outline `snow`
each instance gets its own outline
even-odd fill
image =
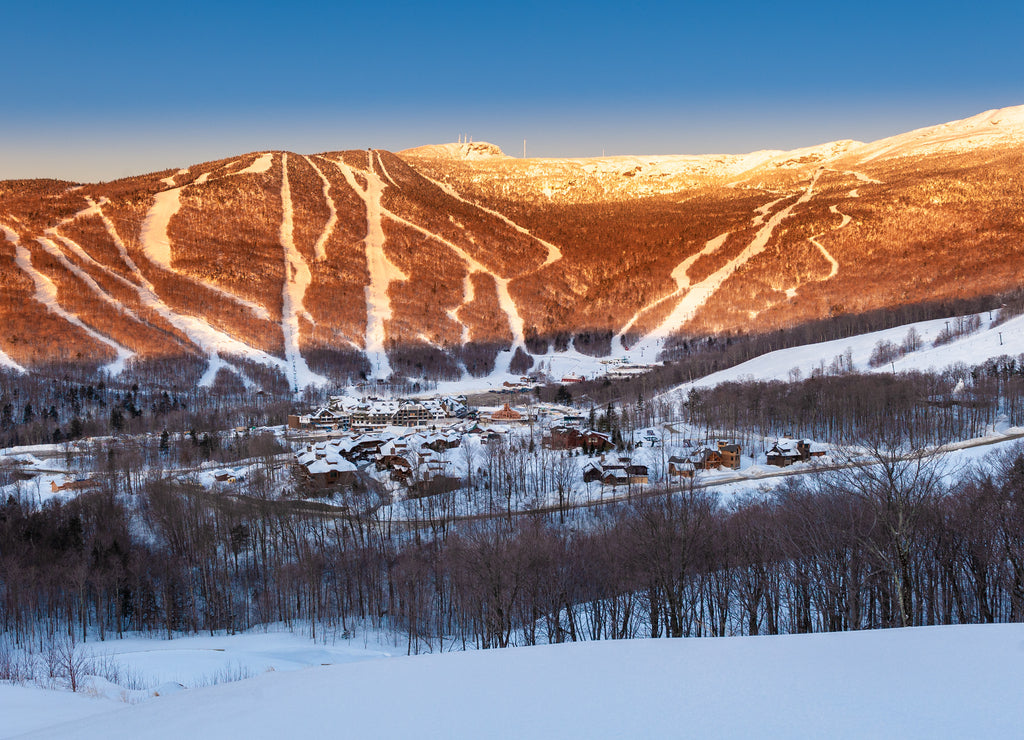
[[[297,390],[312,385],[327,385],[329,380],[312,372],[300,351],[300,316],[308,316],[304,308],[304,297],[312,278],[308,264],[294,243],[293,211],[287,164],[287,154],[282,154],[283,177],[281,193],[283,214],[280,232],[280,241],[284,250],[285,268],[281,325],[284,339],[286,362],[290,369],[293,390]]]
[[[317,241],[314,248],[314,258],[317,262],[326,258],[326,245],[333,233],[338,220],[336,204],[330,194],[330,182],[310,156],[305,156],[306,160],[318,175],[323,183],[323,194],[329,210],[329,217],[323,231]]]
[[[364,240],[366,259],[370,280],[365,290],[367,317],[365,340],[365,351],[375,377],[386,378],[392,373],[385,349],[385,323],[390,319],[392,314],[388,288],[393,280],[407,280],[408,276],[389,260],[384,249],[385,239],[383,228],[383,210],[381,198],[385,185],[375,171],[361,171],[367,182],[365,189],[359,185],[351,168],[342,159],[333,160],[354,192],[363,200],[367,215],[367,233]]]
[[[86,332],[92,338],[112,348],[116,355],[115,361],[102,368],[114,376],[124,370],[125,363],[135,354],[113,340],[84,323],[78,316],[67,311],[59,304],[57,288],[49,278],[34,268],[29,250],[21,243],[16,233],[5,226],[0,226],[6,237],[15,247],[15,264],[30,277],[35,287],[34,298],[51,312]],[[45,247],[50,246],[60,254],[51,241],[48,246],[45,240],[39,239],[39,243]]]
[[[170,221],[181,208],[180,195],[185,186],[181,186],[157,193],[142,226],[140,245],[143,252],[152,263],[167,271],[189,277],[173,268],[170,238],[168,232]],[[270,320],[270,314],[264,306],[241,297],[210,282],[202,282],[204,287],[247,308],[261,319]],[[193,184],[202,184],[208,180],[210,173],[204,173]]]
[[[1024,105],[987,111],[965,119],[922,128],[862,145],[850,152],[850,156],[861,164],[888,158],[962,152],[993,145],[1024,143]]]
[[[736,270],[764,251],[776,227],[789,216],[793,209],[811,199],[816,184],[821,172],[820,168],[815,173],[803,194],[794,202],[771,215],[740,254],[703,280],[691,286],[686,278],[687,292],[671,313],[656,330],[647,335],[636,344],[634,350],[650,350],[654,355],[670,331],[681,326],[692,317]],[[681,265],[673,271],[673,277],[683,290],[682,278],[685,274]],[[774,202],[758,209],[759,217],[755,218],[754,224],[759,224]],[[713,251],[719,247],[713,243],[723,237],[718,237],[706,245],[703,251]]]
[[[294,671],[265,673],[253,679],[207,688],[182,691],[123,708],[97,700],[97,712],[87,717],[85,707],[57,691],[23,705],[5,690],[0,695],[16,732],[35,726],[37,738],[140,738],[229,737],[264,738],[337,736],[386,738],[659,737],[975,737],[1018,737],[1024,717],[1019,688],[1024,678],[1024,625],[1003,624],[918,628],[790,636],[606,641],[394,658]]]
[[[562,258],[562,253],[559,247],[534,235],[528,230],[499,212],[476,203],[461,196],[449,185],[429,178],[425,178],[438,187],[448,195],[462,202],[473,206],[499,219],[520,233],[530,237],[546,248],[549,251],[544,263],[538,269],[545,267]]]
[[[261,174],[266,172],[271,168],[273,161],[273,155],[270,151],[261,154],[249,166],[234,175],[257,174]]]
[[[200,381],[200,386],[209,387],[214,381],[217,370],[227,365],[220,357],[220,353],[236,354],[259,363],[279,368],[287,374],[288,366],[284,360],[249,346],[214,327],[202,317],[180,314],[164,302],[157,294],[154,286],[146,279],[130,256],[113,223],[100,209],[100,215],[124,262],[130,268],[138,283],[129,281],[105,267],[106,271],[137,292],[142,303],[154,310],[181,332],[207,355],[209,363]],[[246,303],[235,296],[238,301]]]
[[[888,372],[942,370],[957,363],[977,364],[1002,355],[1014,356],[1024,353],[1024,316],[1018,316],[1000,325],[990,327],[989,312],[978,314],[982,322],[980,330],[938,347],[932,346],[935,338],[954,319],[938,319],[910,324],[848,338],[778,350],[683,385],[676,389],[684,392],[693,387],[710,387],[723,382],[750,380],[787,380],[798,371],[800,376],[806,377],[816,370],[824,370],[838,356],[850,352],[855,370],[865,372]],[[885,340],[899,345],[912,326],[922,338],[922,348],[877,368],[869,368],[868,361],[876,344]]]

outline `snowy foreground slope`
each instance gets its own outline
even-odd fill
[[[20,711],[42,713],[53,722],[29,737],[64,738],[158,738],[225,737],[265,738],[320,737],[522,738],[527,737],[1019,737],[1024,727],[1024,624],[922,628],[805,636],[600,642],[384,659],[284,673],[276,672],[237,683],[186,691],[62,724],[62,711],[49,711],[40,697]],[[68,695],[52,692],[55,707]]]

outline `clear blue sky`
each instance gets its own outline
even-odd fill
[[[731,152],[803,146],[841,138],[868,140],[1024,101],[1024,2],[759,2],[520,2],[516,3],[258,2],[7,3],[3,13],[0,85],[0,179],[44,176],[91,181],[179,166],[259,149],[310,151],[373,147],[393,150],[454,140],[462,132],[520,155],[525,137],[530,156]]]

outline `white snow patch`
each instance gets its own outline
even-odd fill
[[[255,174],[261,174],[267,172],[271,167],[273,163],[273,154],[269,151],[258,156],[249,166],[234,175]]]

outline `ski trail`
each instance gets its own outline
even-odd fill
[[[794,208],[810,200],[822,171],[820,168],[814,174],[806,190],[795,202],[777,211],[765,221],[762,215],[766,216],[769,208],[785,199],[779,199],[758,209],[758,216],[753,223],[761,226],[748,246],[735,258],[711,275],[691,287],[669,316],[637,346],[653,345],[664,338],[672,330],[677,328],[693,317],[696,313],[735,271],[765,250],[776,227],[790,215]]]
[[[399,223],[415,230],[447,246],[463,260],[470,272],[482,272],[488,274],[495,280],[500,306],[507,317],[514,336],[514,346],[523,344],[525,340],[524,331],[524,322],[509,292],[508,287],[510,280],[500,277],[455,244],[441,236],[402,218],[382,207],[381,214]]]
[[[153,310],[177,329],[208,358],[208,366],[198,385],[205,387],[212,385],[217,370],[227,364],[219,356],[220,351],[240,355],[265,365],[277,367],[287,374],[287,365],[279,358],[249,346],[214,327],[201,317],[181,314],[164,302],[157,294],[154,286],[145,277],[130,256],[114,224],[100,208],[100,215],[104,225],[125,262],[140,281],[137,285],[105,267],[111,275],[136,291],[142,304]],[[243,381],[247,380],[242,373]]]
[[[882,181],[877,180],[857,171],[848,170],[844,173],[854,176],[858,181],[873,184],[883,184]],[[853,198],[859,198],[859,188],[855,188],[848,193],[848,197]],[[841,226],[837,228],[843,228]]]
[[[390,175],[384,165],[381,157],[379,152],[375,151],[372,153],[376,155],[377,164],[385,177],[396,189],[400,189],[399,185],[395,181]]]
[[[92,338],[110,347],[115,351],[116,359],[101,368],[112,375],[117,375],[125,369],[126,362],[135,354],[112,339],[90,327],[77,316],[64,309],[58,301],[58,292],[55,284],[32,265],[30,252],[21,242],[16,232],[4,226],[0,226],[9,242],[13,244],[16,250],[15,263],[32,281],[35,288],[34,298],[51,312],[84,331]]]
[[[363,172],[367,183],[365,188],[359,185],[351,168],[342,160],[332,160],[344,177],[347,183],[363,201],[367,211],[367,233],[364,239],[366,261],[370,280],[365,290],[367,319],[364,348],[376,378],[385,378],[391,375],[391,368],[385,348],[385,322],[391,319],[392,311],[388,290],[391,280],[408,280],[408,276],[392,263],[384,251],[385,237],[383,229],[383,220],[381,198],[385,185],[375,171]]]
[[[690,280],[687,274],[689,269],[700,257],[711,254],[723,246],[731,232],[725,232],[706,242],[705,246],[698,252],[686,258],[673,269],[670,275],[677,285],[677,289],[669,295],[658,299],[638,310],[616,336],[613,340],[624,351],[628,351],[623,338],[644,313],[655,308],[665,302],[678,296],[690,287]],[[661,331],[665,324],[663,321],[651,334],[656,335]]]
[[[826,232],[822,232],[808,238],[808,241],[816,247],[822,255],[830,264],[830,271],[828,275],[813,282],[824,282],[834,277],[838,272],[840,267],[839,263],[834,257],[818,240]],[[841,217],[841,223],[830,231],[834,232],[843,228],[852,221],[852,217],[839,211],[836,205],[830,205],[830,212]],[[794,298],[801,286],[798,285],[785,291],[788,298]],[[857,197],[851,194],[857,191],[854,189],[849,197]]]
[[[856,179],[862,182],[873,184],[883,184],[883,182],[879,180],[873,178],[863,173],[856,171],[851,171],[848,172],[853,175]]]
[[[171,220],[181,208],[180,196],[186,185],[157,193],[142,226],[140,238],[140,246],[145,256],[156,266],[169,272],[179,275],[247,308],[259,318],[270,321],[271,317],[266,308],[211,283],[198,281],[178,271],[173,267],[170,240],[168,230]],[[192,184],[204,184],[209,178],[210,173],[204,173]]]
[[[457,307],[447,312],[454,322],[462,325],[462,330],[461,343],[464,345],[468,343],[470,334],[468,325],[461,321],[458,316],[458,312],[464,307],[473,301],[475,297],[475,291],[472,279],[473,271],[467,271],[463,287],[463,299],[461,304]]]
[[[545,261],[537,269],[541,269],[562,258],[562,253],[559,247],[536,236],[526,229],[499,212],[478,204],[463,197],[449,185],[421,175],[430,182],[452,197],[500,219],[515,230],[531,238],[548,250],[548,255]]]
[[[315,244],[314,251],[314,261],[320,261],[326,259],[326,245],[333,233],[338,221],[338,216],[335,202],[330,194],[330,182],[320,169],[313,161],[311,157],[305,156],[306,161],[311,165],[323,182],[323,193],[330,212],[329,218],[322,233]]]
[[[830,205],[830,212],[840,216],[842,219],[841,223],[836,227],[833,231],[841,229],[852,221],[852,217],[846,214],[841,213],[838,209],[836,205]]]
[[[311,272],[304,258],[294,244],[294,233],[293,210],[287,164],[287,154],[282,154],[282,180],[281,195],[283,216],[280,231],[280,242],[284,250],[285,270],[282,292],[282,315],[281,326],[284,338],[285,357],[291,371],[294,392],[310,384],[326,385],[328,380],[314,374],[308,366],[300,351],[300,315],[304,313],[303,304],[305,293],[312,280]]]
[[[98,297],[118,311],[141,323],[142,319],[110,294],[94,280],[94,278],[70,260],[51,238],[43,237],[37,237],[35,241],[43,247],[45,251],[56,259],[65,269],[71,273],[83,283]],[[81,247],[71,239],[53,233],[54,238],[65,244],[75,255],[95,263]]]
[[[769,202],[755,209],[756,217],[751,222],[750,226],[754,227],[763,225],[765,219],[772,208],[785,199],[785,197],[783,197]]]

